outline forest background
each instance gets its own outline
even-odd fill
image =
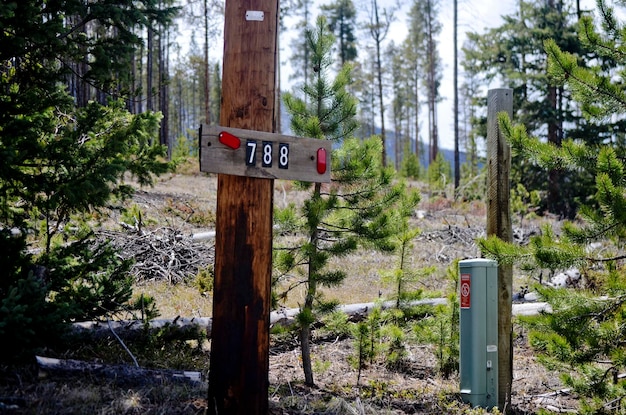
[[[77,229],[74,261],[67,262],[65,225],[76,215],[107,205],[111,197],[126,198],[133,191],[121,181],[128,170],[139,179],[139,184],[151,184],[151,174],[166,171],[167,163],[153,159],[162,154],[169,160],[197,155],[197,127],[202,123],[216,124],[220,101],[220,62],[209,55],[223,25],[222,3],[207,0],[183,3],[171,0],[132,2],[83,3],[77,0],[66,3],[46,2],[7,3],[0,16],[5,38],[0,51],[3,68],[0,131],[2,158],[2,228],[8,269],[15,269],[15,281],[29,269],[17,261],[30,234],[40,235],[44,257],[38,259],[46,270],[59,260],[65,272],[57,277],[62,287],[92,270],[74,271],[85,255],[89,229],[86,223]],[[295,23],[291,31],[303,35],[291,37],[289,62],[294,96],[305,97],[301,92],[317,70],[304,43],[311,20],[318,10],[325,16],[336,41],[333,49],[334,71],[347,64],[352,68],[347,90],[357,101],[355,137],[365,139],[377,133],[381,143],[381,161],[408,178],[426,180],[431,194],[444,193],[464,201],[484,198],[484,159],[478,150],[486,137],[486,89],[494,82],[513,89],[514,101],[513,121],[522,124],[528,133],[558,147],[568,138],[593,146],[603,144],[623,148],[625,123],[618,111],[609,117],[588,117],[588,104],[577,102],[563,83],[553,83],[548,70],[547,40],[579,59],[582,65],[601,68],[611,82],[621,80],[619,64],[578,40],[578,18],[595,16],[578,2],[519,2],[515,11],[503,17],[503,23],[482,33],[467,32],[453,67],[457,69],[454,120],[455,143],[453,164],[442,157],[439,109],[444,66],[438,40],[442,34],[441,11],[447,6],[438,1],[415,1],[403,6],[384,6],[375,0],[357,6],[350,0],[331,1],[316,9],[313,1],[282,2],[280,15]],[[594,172],[589,169],[566,170],[561,166],[545,167],[518,152],[512,160],[512,181],[515,190],[534,211],[574,219],[580,206],[594,200]],[[178,25],[197,28],[192,34],[187,54],[180,53]],[[406,37],[398,42],[388,39],[400,13],[405,17]],[[93,268],[110,267],[112,277],[123,279],[125,264],[96,264],[93,258]],[[89,318],[99,312],[87,303],[88,310],[72,310],[71,315]],[[105,286],[118,300],[126,295],[123,286]],[[75,287],[66,289],[74,299],[87,297]],[[103,248],[101,260],[112,255]],[[10,277],[5,284],[8,290],[14,284]],[[22,238],[11,239],[17,231]]]
[[[73,2],[7,2],[0,12],[3,39],[0,43],[0,244],[0,266],[7,275],[0,283],[0,334],[11,342],[3,342],[8,358],[37,346],[63,323],[110,315],[128,302],[133,283],[127,274],[132,261],[119,257],[108,241],[95,240],[93,222],[104,220],[104,209],[125,210],[119,203],[132,195],[134,189],[123,181],[130,172],[140,185],[153,183],[154,177],[173,166],[168,160],[196,156],[197,127],[201,122],[215,123],[219,111],[220,61],[207,54],[220,26],[220,3],[202,2],[142,1]],[[425,179],[430,196],[440,193],[460,201],[484,198],[484,171],[479,147],[486,134],[486,90],[493,82],[514,89],[514,126],[500,122],[516,145],[511,179],[521,208],[560,218],[586,218],[593,226],[583,232],[568,224],[560,240],[547,228],[527,247],[506,247],[495,241],[483,242],[483,250],[503,262],[530,258],[536,248],[540,267],[553,270],[581,263],[605,263],[609,279],[600,282],[622,294],[623,201],[624,101],[620,90],[623,79],[620,28],[607,7],[602,8],[604,37],[595,34],[589,11],[574,2],[517,3],[517,10],[485,33],[468,32],[454,66],[464,72],[455,94],[455,156],[452,165],[441,157],[440,110],[443,62],[440,55],[441,3],[434,1],[411,2],[407,13],[406,39],[388,43],[392,11],[372,0],[366,20],[361,22],[353,1],[339,0],[320,7],[336,40],[333,56],[337,64],[352,66],[351,78],[341,82],[358,101],[356,137],[363,140],[379,132],[381,162],[408,178]],[[305,35],[292,37],[293,94],[305,99],[298,91],[320,70],[301,45]],[[282,15],[294,18],[296,31],[305,32],[315,10],[311,2],[282,3]],[[174,60],[179,18],[183,25],[200,27],[201,39],[191,38],[190,54]],[[595,259],[584,256],[585,245],[608,234],[618,251],[615,257]],[[594,351],[578,358],[607,357],[612,344],[598,346],[597,339],[623,338],[611,332],[604,337],[588,332]],[[609,309],[582,315],[603,317],[620,309],[626,296],[620,294]],[[142,297],[128,307],[148,313],[148,299]],[[574,351],[579,343],[576,327],[565,334]],[[600,384],[607,381],[607,371],[600,368],[592,373]],[[136,211],[134,229],[141,233],[142,216]],[[616,369],[624,366],[622,353],[613,356]],[[554,246],[571,238],[577,249]],[[588,295],[602,294],[599,283]],[[602,324],[597,328],[605,333],[614,328]],[[464,151],[467,162],[460,164],[460,151]],[[528,141],[526,131],[540,140]]]
[[[384,142],[385,159],[399,171],[408,155],[415,155],[423,168],[428,167],[442,147],[442,158],[449,161],[455,188],[461,187],[461,165],[468,161],[466,178],[475,177],[485,150],[486,90],[495,87],[513,87],[516,97],[514,118],[527,125],[530,133],[544,136],[549,141],[558,143],[572,131],[585,129],[577,125],[583,118],[563,89],[550,86],[545,69],[546,61],[543,40],[555,36],[566,51],[571,49],[579,16],[593,14],[594,6],[588,2],[500,2],[495,6],[440,1],[393,3],[387,1],[355,2],[342,0],[324,3],[308,1],[281,2],[280,60],[281,64],[281,86],[285,92],[298,91],[307,80],[307,57],[303,52],[304,32],[319,13],[326,15],[336,37],[336,70],[347,61],[354,66],[351,91],[359,101],[358,117],[361,127],[357,134],[361,139],[377,133]],[[197,126],[208,118],[210,123],[216,123],[219,112],[219,94],[223,20],[221,2],[169,2],[160,6],[177,7],[176,19],[140,34],[146,46],[137,57],[134,89],[141,92],[131,112],[147,108],[160,110],[164,116],[160,142],[168,145],[170,154],[177,145],[195,145]],[[565,200],[555,195],[563,179],[530,167],[519,175],[526,189],[547,192],[542,208],[564,217],[573,217],[581,189],[571,189]],[[280,130],[290,133],[285,111],[281,111]]]

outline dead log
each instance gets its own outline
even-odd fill
[[[195,339],[202,336],[211,337],[212,318],[208,317],[199,317],[191,318],[177,317],[173,319],[156,319],[146,322],[138,320],[120,321],[110,321],[111,327],[110,329],[107,322],[96,321],[73,323],[73,332],[78,335],[96,339],[112,337],[111,329],[122,339],[129,341],[140,338],[144,336],[157,334],[165,340],[177,340]],[[390,309],[396,306],[395,300],[379,303],[375,302],[341,305],[336,309],[350,316],[350,321],[359,321],[366,317],[374,308]],[[271,312],[270,317],[270,325],[278,325],[289,327],[296,324],[295,316],[301,311],[297,308],[285,308]],[[550,311],[549,304],[542,302],[529,302],[525,303],[513,304],[513,315],[533,315],[543,311]],[[444,298],[434,298],[410,302],[411,306],[428,305],[432,306],[444,304],[448,301]]]
[[[36,360],[39,367],[39,374],[40,378],[52,376],[56,377],[67,378],[82,376],[86,376],[107,381],[112,381],[117,384],[124,385],[143,386],[153,384],[158,384],[178,382],[189,383],[198,383],[204,380],[201,372],[165,369],[160,370],[144,368],[126,365],[112,365],[82,361],[70,359],[60,359],[38,356],[36,356]]]
[[[148,321],[135,320],[115,321],[93,321],[72,323],[72,334],[82,337],[86,337],[93,339],[109,338],[114,336],[111,330],[118,336],[126,341],[132,341],[147,336],[158,334],[164,341],[177,339],[179,340],[196,339],[205,336],[210,337],[211,329],[212,319],[208,317],[203,317],[185,318],[180,316],[173,319],[156,319]]]

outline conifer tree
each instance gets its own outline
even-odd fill
[[[590,414],[613,413],[626,393],[626,383],[617,375],[626,369],[625,335],[626,293],[624,238],[626,234],[626,162],[623,145],[618,135],[603,143],[590,144],[587,140],[568,139],[560,146],[529,137],[523,125],[514,126],[504,115],[499,118],[502,131],[510,138],[514,151],[544,168],[575,171],[585,170],[595,177],[595,193],[578,211],[579,221],[563,223],[560,233],[548,225],[524,247],[506,244],[494,238],[481,241],[483,252],[501,262],[515,262],[526,268],[555,271],[577,266],[583,275],[586,286],[576,291],[537,286],[538,291],[551,304],[552,312],[526,319],[531,331],[529,337],[532,343],[541,353],[543,363],[553,370],[560,371],[562,380],[582,398],[580,413]],[[611,115],[620,120],[626,112],[626,89],[621,82],[616,83],[613,74],[626,64],[622,51],[626,40],[626,34],[615,18],[613,10],[600,1],[602,34],[595,27],[591,17],[583,17],[579,23],[579,39],[582,45],[594,51],[599,58],[595,67],[582,67],[575,55],[562,51],[552,39],[544,42],[549,58],[549,73],[557,86],[564,85],[580,105],[589,120],[607,120]],[[595,244],[601,244],[602,249],[594,249]]]
[[[109,244],[96,242],[86,217],[104,207],[113,199],[129,196],[133,189],[122,181],[126,173],[132,173],[142,185],[152,183],[152,173],[164,172],[169,166],[158,158],[165,155],[163,147],[151,144],[157,136],[160,117],[152,112],[132,116],[124,107],[123,96],[105,106],[93,101],[82,106],[68,72],[72,65],[90,54],[92,65],[82,80],[107,92],[124,90],[126,80],[117,76],[121,73],[129,73],[131,50],[139,40],[131,31],[146,20],[139,4],[109,1],[45,2],[45,8],[33,1],[14,2],[3,7],[0,18],[3,34],[0,51],[0,264],[3,274],[0,280],[0,342],[5,347],[1,359],[12,359],[15,354],[29,352],[43,341],[50,340],[63,323],[105,315],[122,308],[131,295],[131,283],[127,273],[129,262],[120,260]],[[109,38],[86,28],[91,23],[108,34],[118,33],[119,37]]]
[[[440,98],[440,94],[439,90],[442,76],[442,66],[436,38],[441,31],[442,26],[439,20],[439,14],[441,5],[439,1],[435,0],[428,0],[426,1],[414,1],[410,13],[412,37],[412,41],[423,42],[414,46],[424,54],[421,69],[425,75],[423,84],[425,89],[428,109],[429,139],[429,162],[433,162],[439,151],[439,144],[437,118],[437,105]],[[420,30],[422,33],[415,33]]]
[[[329,4],[321,6],[321,10],[326,14],[329,28],[334,35],[339,44],[338,51],[340,60],[338,64],[342,65],[355,60],[357,56],[356,37],[354,33],[356,25],[356,9],[352,0],[335,0]]]
[[[345,91],[350,81],[350,66],[344,66],[332,81],[328,78],[332,62],[331,53],[334,40],[323,15],[317,19],[313,29],[306,33],[312,68],[312,77],[302,91],[305,98],[290,94],[283,95],[292,119],[291,128],[297,135],[334,141],[338,147],[332,154],[332,185],[301,183],[302,187],[311,193],[299,212],[294,205],[279,211],[275,215],[277,222],[297,235],[302,235],[297,244],[277,248],[276,266],[287,288],[280,296],[285,298],[293,288],[304,286],[304,299],[297,317],[305,381],[309,386],[314,384],[310,353],[311,327],[318,313],[331,310],[336,306],[336,302],[324,300],[320,287],[332,287],[341,284],[347,273],[341,269],[330,269],[328,265],[331,258],[345,256],[363,245],[389,252],[395,249],[390,237],[395,231],[394,205],[406,190],[402,183],[394,184],[392,171],[381,167],[380,152],[380,140],[374,138],[363,141],[354,138],[353,133],[357,127],[355,98]],[[415,193],[411,199],[413,205],[418,202]]]
[[[307,83],[310,78],[309,71],[312,69],[309,61],[309,48],[306,47],[306,31],[310,29],[312,9],[312,0],[295,0],[289,3],[290,4],[282,15],[284,20],[284,16],[291,14],[300,18],[295,24],[293,29],[297,30],[297,34],[290,43],[291,49],[291,56],[289,57],[293,71],[289,76],[289,80],[294,82],[294,85],[298,88]]]
[[[572,98],[569,89],[552,85],[547,74],[547,56],[544,46],[545,39],[551,39],[563,50],[576,55],[581,62],[592,62],[595,56],[580,43],[576,41],[576,23],[573,2],[537,2],[519,1],[517,10],[504,18],[502,25],[491,29],[484,34],[468,33],[468,41],[464,48],[464,65],[466,73],[487,83],[498,77],[502,78],[503,85],[513,89],[513,109],[516,122],[523,123],[531,135],[539,135],[558,146],[565,138],[574,137],[591,143],[600,142],[613,131],[624,131],[624,122],[606,123],[602,126],[585,121],[577,104]],[[573,218],[580,200],[588,196],[593,180],[585,171],[571,171],[545,170],[513,154],[512,165],[512,180],[521,182],[528,191],[538,190],[543,193],[542,211],[547,211],[564,217]],[[486,138],[486,120],[483,115],[473,118],[475,132]],[[486,108],[486,99],[475,103]]]

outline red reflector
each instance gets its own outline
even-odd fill
[[[317,171],[319,174],[323,174],[326,172],[327,168],[327,159],[326,150],[323,148],[319,148],[317,151]]]
[[[219,136],[219,142],[223,144],[232,149],[237,149],[240,147],[241,141],[239,138],[227,132],[220,132],[218,138]]]

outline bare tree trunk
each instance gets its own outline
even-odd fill
[[[146,109],[149,111],[154,111],[153,90],[153,69],[154,35],[154,30],[150,27],[148,27],[147,44],[147,52],[146,75]]]
[[[455,190],[459,189],[460,183],[460,165],[459,132],[459,116],[458,75],[458,0],[453,0],[454,16],[453,20],[454,32],[453,36],[454,40],[453,42],[454,46],[454,73],[453,77],[454,99],[454,186]]]
[[[139,92],[135,98],[136,102],[136,107],[137,113],[143,113],[143,99],[145,91],[144,92],[143,75],[143,64],[144,44],[142,41],[141,43],[139,54],[139,62],[137,74],[138,83],[137,87]]]
[[[395,160],[394,165],[396,170],[399,170],[400,152],[399,148],[401,144],[400,144],[402,133],[401,129],[402,129],[401,117],[397,113],[397,108],[392,113],[393,115],[392,119],[394,135],[394,156]]]
[[[129,111],[133,114],[137,114],[136,107],[136,100],[137,98],[135,94],[137,86],[137,72],[136,55],[134,51],[131,55],[131,61],[132,59],[131,68],[132,73],[130,83],[131,81],[130,88],[131,92],[127,100],[127,107]]]
[[[308,268],[307,291],[303,308],[300,312],[304,312],[305,317],[301,319],[300,336],[301,353],[302,359],[303,370],[305,377],[305,383],[310,386],[314,386],[314,381],[311,361],[310,342],[311,323],[306,315],[312,315],[314,302],[317,292],[317,269],[314,264],[310,261]],[[313,256],[317,254],[318,235],[318,229],[314,229],[310,236],[310,241],[312,252],[309,257]],[[316,183],[315,185],[313,198],[319,198],[321,193],[321,183]]]
[[[382,80],[382,69],[380,53],[380,42],[377,38],[376,45],[376,56],[377,82],[379,103],[380,111],[381,133],[380,135],[382,144],[382,162],[383,166],[387,166],[386,141],[385,119],[384,114],[383,87]],[[378,13],[376,9],[376,13],[377,25],[378,23]],[[376,0],[373,1],[376,3]]]
[[[548,100],[552,114],[548,122],[548,135],[547,140],[559,148],[561,145],[561,138],[559,132],[559,126],[557,116],[559,109],[557,103],[557,86],[550,86],[548,90]],[[556,169],[551,169],[548,173],[548,210],[553,213],[564,214],[563,206],[561,206],[560,183],[561,173]],[[550,9],[554,9],[555,5],[554,0],[548,0],[548,5]]]
[[[205,122],[208,126],[211,124],[210,103],[210,85],[209,54],[209,16],[208,0],[204,0],[204,34],[205,38],[204,49],[204,96],[205,118]]]
[[[438,148],[436,104],[436,96],[435,51],[435,47],[433,35],[433,21],[432,0],[428,0],[428,14],[427,18],[428,42],[427,59],[429,60],[428,65],[428,95],[429,116],[430,130],[429,134],[430,154],[430,162],[434,161],[438,153]]]
[[[381,22],[378,10],[377,0],[372,0],[372,11],[373,15],[372,20],[370,23],[370,32],[375,43],[376,55],[375,60],[379,107],[380,107],[380,114],[381,132],[380,136],[382,144],[382,162],[383,166],[387,166],[386,139],[384,108],[383,83],[382,78],[381,45],[388,32],[389,26],[389,22]]]
[[[414,103],[415,111],[415,147],[414,151],[418,161],[420,156],[419,141],[420,141],[419,136],[420,133],[419,122],[419,77],[417,69],[415,72],[414,85],[415,89],[414,94],[415,99]]]
[[[163,116],[160,128],[160,144],[167,146],[167,150],[168,158],[171,158],[172,148],[172,144],[169,135],[169,91],[168,72],[169,68],[168,64],[169,58],[168,33],[163,27],[159,39],[159,90],[160,110]]]
[[[311,359],[310,340],[311,330],[309,325],[300,327],[300,336],[301,352],[303,369],[305,377],[305,383],[310,386],[314,386],[314,380],[313,376]]]
[[[184,118],[186,113],[188,112],[188,103],[183,93],[182,78],[178,77],[177,87],[178,99],[178,123],[177,130],[174,137],[180,137],[184,135],[185,131],[185,127],[186,123]]]

